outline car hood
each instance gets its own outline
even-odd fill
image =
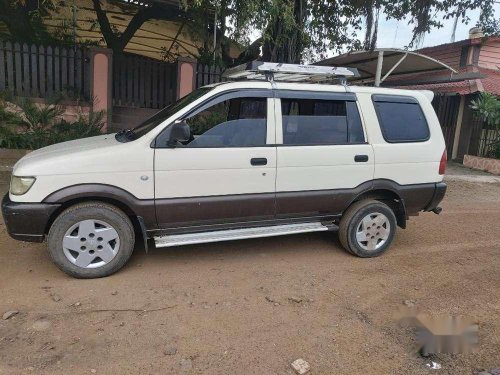
[[[26,161],[35,158],[42,158],[65,154],[69,154],[83,150],[88,151],[94,150],[114,144],[119,143],[115,138],[113,134],[108,134],[106,135],[98,136],[80,139],[54,144],[31,152],[25,156],[22,160]]]
[[[97,136],[59,143],[33,151],[28,154],[21,159],[14,165],[13,174],[20,176],[37,173],[50,174],[55,166],[55,164],[68,164],[69,160],[76,162],[92,161],[95,156],[110,152],[112,148],[124,145],[115,139],[114,134],[106,134],[108,135]]]

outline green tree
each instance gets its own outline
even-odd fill
[[[413,27],[413,37],[408,47],[415,46],[430,29],[443,27],[443,19],[456,18],[466,23],[470,21],[466,14],[473,9],[481,9],[480,23],[488,35],[499,33],[500,21],[495,17],[493,6],[496,0],[284,0],[180,0],[181,8],[157,1],[145,0],[138,5],[121,0],[92,0],[98,23],[107,46],[117,54],[121,53],[139,28],[149,20],[169,20],[181,23],[179,31],[188,32],[200,42],[199,56],[202,61],[230,65],[255,59],[262,48],[262,59],[267,61],[296,63],[324,56],[327,51],[342,51],[348,49],[374,49],[378,34],[378,20],[382,16],[388,19],[405,20]],[[56,5],[56,0],[0,0],[0,20],[6,24],[11,34],[27,41],[37,39],[50,38],[41,21]],[[123,11],[132,17],[123,31],[118,31],[109,21],[103,1],[109,1],[122,7]],[[237,41],[245,48],[239,57],[233,60],[229,53],[232,41]],[[249,42],[256,32],[261,35],[253,42]],[[163,52],[167,58],[173,53],[169,49]]]
[[[295,62],[302,61],[310,54],[322,56],[328,50],[341,51],[346,49],[374,49],[377,38],[379,17],[383,15],[386,19],[406,20],[413,27],[413,37],[408,47],[414,46],[430,29],[443,27],[443,20],[457,16],[462,22],[468,22],[467,12],[473,9],[482,8],[482,17],[494,17],[492,4],[496,0],[343,0],[339,1],[319,0],[246,0],[242,2],[249,15],[238,16],[245,22],[256,25],[262,31],[264,60],[283,62]],[[240,9],[240,0],[233,0],[234,9]],[[434,16],[441,13],[442,19]]]
[[[0,32],[0,38],[13,41],[39,44],[72,45],[75,41],[75,19],[71,18],[61,20],[60,24],[55,28],[48,26],[44,21],[55,14],[64,6],[70,7],[74,13],[77,8],[73,5],[67,5],[63,2],[54,0],[0,0],[0,26],[5,25]],[[96,42],[90,41],[86,41],[81,44],[93,44]]]
[[[495,132],[496,136],[491,143],[487,145],[487,156],[495,157],[500,159],[500,99],[493,94],[484,92],[479,94],[478,98],[472,101],[470,106],[485,122],[490,129]]]
[[[493,1],[486,1],[481,11],[479,19],[476,26],[482,27],[484,32],[486,36],[496,35],[500,35],[500,18],[496,18],[494,11],[493,6],[495,2]]]
[[[43,22],[43,17],[48,16],[49,12],[56,9],[56,3],[52,0],[0,0],[0,20],[6,27],[8,34],[0,35],[2,38],[25,42],[49,43],[54,41],[54,37],[49,32]]]
[[[473,9],[482,9],[482,20],[494,20],[493,5],[495,0],[341,0],[337,1],[323,0],[227,0],[223,2],[219,0],[186,0],[185,5],[187,9],[196,12],[200,7],[204,9],[221,9],[222,4],[226,5],[224,11],[219,14],[217,25],[219,29],[223,27],[227,35],[247,46],[248,37],[257,31],[262,35],[256,40],[262,47],[262,59],[268,61],[297,63],[303,61],[312,55],[322,57],[328,50],[341,51],[347,49],[371,49],[375,47],[378,31],[378,21],[380,16],[401,21],[405,20],[413,27],[413,37],[408,47],[415,46],[430,29],[443,27],[443,19],[457,18],[463,22],[470,22],[467,13]],[[222,56],[222,52],[218,46],[214,54]],[[206,31],[205,26],[199,30]],[[439,19],[436,14],[443,15]]]

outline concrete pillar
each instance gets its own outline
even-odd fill
[[[177,99],[181,98],[192,92],[196,87],[196,78],[197,64],[196,60],[190,58],[184,57],[179,57],[177,61]]]
[[[103,132],[107,132],[108,126],[111,125],[112,105],[112,50],[106,48],[96,47],[89,47],[90,69],[90,93],[93,100],[93,110],[96,112],[102,110],[106,112],[104,119],[104,126],[102,130]]]
[[[472,144],[472,140],[471,139],[474,126],[474,116],[473,111],[470,107],[471,101],[474,95],[466,95],[464,103],[462,119],[460,127],[459,143],[457,149],[457,153],[456,158],[460,160],[463,159],[464,155],[470,153],[473,151],[477,150],[477,145]],[[472,147],[472,150],[469,149]]]
[[[457,159],[458,155],[458,149],[462,124],[464,113],[465,100],[465,96],[461,96],[461,97],[457,119],[457,125],[456,123],[455,133],[452,150],[452,160]]]

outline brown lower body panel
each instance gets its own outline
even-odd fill
[[[259,222],[259,221],[271,223],[289,219],[324,219],[335,218],[341,215],[361,194],[380,191],[390,191],[403,200],[408,215],[413,215],[424,209],[433,199],[436,183],[408,185],[401,185],[389,180],[376,180],[361,184],[355,188],[326,190],[253,194],[163,199],[156,200],[156,209],[159,229],[176,228],[184,228],[194,226],[214,226],[218,228],[226,224],[233,226],[237,223]]]
[[[404,203],[407,215],[413,215],[433,205],[438,205],[446,189],[439,189],[442,194],[436,197],[436,183],[431,183],[408,185],[399,185],[393,181],[380,179],[364,183],[352,189],[343,189],[308,191],[234,195],[141,200],[123,190],[113,186],[101,184],[84,184],[71,186],[53,193],[44,199],[43,203],[54,204],[62,204],[81,201],[89,198],[107,201],[120,207],[130,216],[141,216],[148,231],[168,229],[173,231],[221,229],[228,227],[270,225],[292,220],[299,221],[338,218],[352,202],[363,194],[381,192],[391,192],[395,198],[401,199]]]
[[[314,191],[280,192],[276,194],[276,218],[303,217],[321,217],[335,215],[340,215],[350,204],[354,199],[365,191],[371,190],[372,182],[368,182],[360,185],[355,188],[349,189],[318,190]]]
[[[404,202],[406,209],[407,215],[413,215],[424,209],[432,200],[436,186],[436,184],[432,183],[405,185],[399,185],[393,181],[380,179],[361,184],[354,188],[350,189],[340,189],[297,192],[284,192],[276,194],[277,218],[282,218],[303,216],[308,217],[314,216],[321,217],[334,215],[335,216],[341,215],[351,204],[355,200],[363,194],[374,193],[375,197],[377,192],[392,192],[395,197],[401,198]]]
[[[275,193],[264,193],[262,194],[249,194],[217,196],[162,199],[156,200],[156,210],[159,228],[180,227],[184,227],[204,225],[214,225],[227,223],[268,220],[274,219],[275,213]]]

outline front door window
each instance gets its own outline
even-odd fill
[[[246,98],[234,98],[216,104],[192,116],[185,119],[191,129],[192,139],[184,146],[190,148],[197,148],[248,147],[265,146],[266,142],[267,126],[266,120],[267,114],[267,98]]]

